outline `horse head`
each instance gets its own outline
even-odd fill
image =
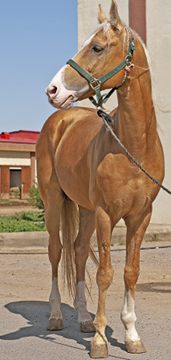
[[[130,33],[120,18],[117,6],[114,0],[112,0],[109,19],[105,15],[100,5],[99,8],[98,20],[100,24],[98,28],[88,40],[84,44],[78,53],[73,57],[74,63],[78,64],[79,68],[84,69],[86,73],[90,74],[94,79],[98,79],[109,72],[123,62],[127,54],[130,38]],[[94,95],[94,87],[89,83],[85,77],[69,65],[66,65],[60,69],[49,84],[46,91],[50,103],[57,108],[67,108],[74,102]],[[125,68],[121,68],[115,75],[108,79],[101,85],[101,89],[110,89],[122,82],[125,74]]]

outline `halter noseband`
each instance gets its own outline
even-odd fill
[[[67,64],[69,65],[88,81],[89,85],[94,92],[95,92],[96,98],[92,97],[89,98],[93,104],[97,107],[102,107],[105,102],[107,101],[114,91],[120,88],[125,82],[127,78],[128,71],[127,68],[131,66],[131,63],[133,55],[135,49],[135,45],[133,33],[129,30],[130,36],[129,46],[127,54],[123,62],[122,62],[115,68],[111,71],[105,75],[97,79],[91,75],[72,59],[68,60]],[[101,85],[109,79],[111,78],[118,73],[125,68],[125,75],[124,79],[121,84],[118,85],[109,91],[107,94],[103,95],[101,93]]]

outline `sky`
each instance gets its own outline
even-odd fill
[[[45,93],[45,89],[52,78],[56,73],[77,51],[77,0],[0,0],[0,132],[4,131],[25,130],[40,130],[44,122],[47,118],[55,109],[49,104]]]

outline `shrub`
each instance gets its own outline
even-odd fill
[[[40,209],[44,209],[44,207],[42,199],[41,199],[39,190],[37,186],[35,185],[33,185],[30,189],[29,193],[30,201],[31,205],[36,207]]]
[[[3,216],[1,217],[0,218],[0,232],[15,232],[34,231],[43,231],[45,230],[45,226],[43,222],[34,222],[29,220],[25,220],[20,217],[20,218],[9,216]]]
[[[25,212],[19,212],[14,215],[14,219],[19,220],[24,220],[31,221],[35,223],[45,222],[44,221],[44,212],[40,211],[40,212],[35,211],[37,212],[32,211],[29,211]]]

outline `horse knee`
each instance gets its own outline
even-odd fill
[[[134,288],[135,285],[137,281],[139,274],[139,267],[131,266],[125,266],[124,273],[124,279],[126,288],[129,289]]]
[[[97,278],[97,283],[103,291],[107,290],[111,283],[113,279],[113,275],[114,273],[113,269],[111,265],[106,268],[107,267],[103,268],[100,264],[98,271],[97,272],[96,280]]]

